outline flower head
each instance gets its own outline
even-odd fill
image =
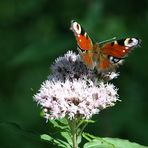
[[[52,74],[55,75],[51,78],[53,79],[53,78],[57,80],[59,80],[63,82],[67,79],[70,79],[68,80],[73,81],[75,79],[83,78],[92,79],[90,80],[96,79],[97,75],[97,72],[93,70],[88,69],[81,59],[79,55],[77,55],[71,51],[68,51],[67,54],[66,54],[62,57],[60,57],[56,59],[54,64],[51,67]],[[48,76],[51,77],[51,76],[52,75]]]
[[[99,81],[98,82],[98,77],[97,73],[93,70],[88,69],[85,65],[81,60],[80,56],[75,54],[71,52],[66,53],[63,57],[58,58],[55,62],[51,67],[52,73],[45,82],[43,82],[39,91],[35,96],[34,94],[34,100],[40,104],[45,114],[45,118],[50,119],[55,119],[67,117],[67,118],[71,119],[75,118],[80,117],[84,119],[88,119],[92,117],[92,115],[99,113],[101,110],[106,108],[107,107],[115,105],[115,103],[118,99],[118,97],[117,90],[113,84],[106,83]],[[111,78],[111,75],[117,76],[114,74],[108,74]]]

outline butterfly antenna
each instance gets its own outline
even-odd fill
[[[117,39],[115,38],[117,37],[113,37],[113,38],[99,42],[99,44],[103,44],[109,42],[111,42]]]

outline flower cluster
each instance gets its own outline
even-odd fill
[[[90,79],[94,81],[96,79],[97,75],[98,75],[96,71],[88,69],[81,59],[79,55],[77,55],[71,51],[68,51],[67,54],[66,54],[62,57],[60,57],[56,59],[54,64],[51,67],[51,69],[53,76],[50,75],[49,78],[49,80],[51,76],[53,78],[51,79],[61,80],[59,81],[63,82],[67,79],[71,81],[74,81],[72,80],[81,78],[86,79],[84,78],[89,79]]]
[[[57,119],[66,117],[72,119],[80,117],[84,119],[89,119],[95,114],[99,113],[103,109],[107,107],[115,105],[115,103],[118,99],[117,90],[113,84],[103,82],[98,79],[98,74],[93,70],[88,69],[85,65],[81,60],[80,56],[72,52],[69,52],[62,57],[58,58],[55,62],[51,67],[51,74],[45,82],[43,82],[39,91],[35,96],[34,94],[34,99],[37,103],[41,105],[45,114],[45,119]],[[108,77],[112,78],[117,77],[118,74],[114,73],[107,74],[107,78]]]

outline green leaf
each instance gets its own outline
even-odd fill
[[[61,132],[61,136],[64,137],[71,147],[72,146],[73,146],[72,138],[70,133],[68,132]],[[77,139],[77,143],[80,144],[82,137],[81,135],[78,135]]]
[[[85,144],[83,148],[148,148],[147,146],[143,146],[139,144],[132,142],[131,142],[128,140],[124,140],[116,138],[101,138],[103,140],[100,140],[100,137],[99,139],[94,139]]]
[[[46,134],[44,134],[40,136],[41,139],[47,141],[52,141],[54,139],[52,137]]]
[[[61,132],[61,136],[64,137],[71,146],[73,145],[71,136],[69,132]]]
[[[77,138],[77,143],[80,144],[82,139],[82,137],[80,133]]]
[[[49,120],[49,122],[53,124],[54,127],[62,129],[68,129],[68,124],[65,124],[67,123],[63,120]]]
[[[61,118],[63,119],[59,119],[58,121],[63,124],[66,125],[68,125],[68,120],[67,122],[66,118]]]
[[[121,148],[148,148],[148,146],[144,146],[136,143],[134,142],[130,142],[129,140],[125,140],[117,138],[101,138],[104,140],[115,145],[116,147]]]
[[[85,139],[89,141],[89,142],[84,145],[84,148],[148,148],[147,146],[143,146],[139,144],[132,142],[128,141],[130,140],[125,140],[117,138],[107,138],[109,137],[103,138],[94,136],[88,133],[84,133],[82,134]]]
[[[82,135],[87,141],[91,141],[92,139],[88,136],[87,135],[87,134],[83,132]]]
[[[91,120],[83,120],[84,124],[85,122],[88,123],[95,123],[97,121]]]
[[[41,139],[52,143],[55,144],[60,147],[67,148],[71,148],[70,144],[64,141],[59,139],[55,139],[52,137],[46,134],[44,134],[40,136]]]
[[[53,141],[55,142],[54,143],[61,147],[66,148],[71,148],[71,146],[69,145],[70,144],[62,140],[58,139]]]
[[[90,141],[85,145],[89,147],[90,147],[94,146],[92,147],[98,147],[98,145],[104,148],[105,147],[107,146],[109,148],[114,148],[115,147],[112,143],[108,142],[102,138],[98,137],[96,137],[88,133],[83,133],[83,137],[87,140]]]
[[[84,136],[84,138],[89,138],[90,140],[87,141],[90,141],[91,139],[99,138],[95,136],[85,132],[83,132],[83,136]],[[92,138],[90,139],[90,138]]]
[[[93,140],[85,144],[83,148],[117,148],[115,146],[107,144],[108,143],[104,143],[98,140]]]

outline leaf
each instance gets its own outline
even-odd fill
[[[48,121],[54,125],[52,126],[62,129],[68,129],[68,124],[67,124],[63,121],[62,123],[62,120],[50,120]]]
[[[134,142],[130,142],[129,140],[125,140],[117,138],[102,138],[102,139],[115,145],[116,147],[121,148],[148,148],[148,146],[144,146]]]
[[[52,137],[46,134],[44,134],[40,136],[41,139],[52,143],[55,144],[60,147],[67,148],[71,148],[71,147],[68,143],[64,141],[59,139],[55,139]]]
[[[65,138],[63,139],[66,139],[66,142],[60,139],[52,137],[46,134],[41,135],[41,139],[44,140],[51,142],[59,146],[60,147],[71,148],[72,144],[72,141],[69,133],[67,132],[66,132],[68,128],[68,124],[66,120],[60,119],[58,120],[49,120],[50,123],[52,123],[54,127],[60,129],[58,133],[61,133],[61,136]]]
[[[40,136],[41,139],[47,141],[52,141],[54,139],[52,137],[46,134],[44,134]]]
[[[69,132],[61,132],[62,137],[64,137],[71,146],[73,145],[71,136]]]
[[[83,132],[82,135],[87,141],[91,141],[91,139],[88,135],[87,137],[87,134]]]
[[[63,124],[66,125],[68,125],[68,123],[66,119],[64,118],[60,119],[58,121]]]
[[[80,144],[82,139],[82,137],[80,133],[77,138],[77,143]]]
[[[66,148],[71,148],[71,146],[66,142],[62,140],[58,139],[59,140],[56,140],[58,146],[60,146]]]
[[[85,144],[83,148],[117,148],[114,146],[110,145],[106,143],[102,143],[101,141],[97,140],[93,140]]]
[[[83,120],[84,124],[85,122],[88,123],[95,123],[97,121],[91,120]]]
[[[63,136],[72,147],[73,145],[72,138],[70,134],[68,133],[70,132],[61,132],[62,138]],[[82,137],[83,136],[79,135],[77,137],[77,144],[80,144],[81,142]]]
[[[94,136],[88,133],[83,133],[83,137],[87,140],[90,141],[84,145],[84,148],[148,148],[147,146],[143,146],[139,144],[132,142],[128,141],[130,140],[125,140],[117,138],[107,138],[109,137],[103,138]]]
[[[98,137],[96,137],[88,133],[83,133],[83,137],[87,140],[90,141],[85,145],[88,146],[99,147],[97,146],[101,147],[99,146],[103,147],[107,147],[106,146],[109,148],[114,148],[115,147],[112,143],[108,142],[102,138]]]
[[[147,146],[143,146],[139,144],[132,142],[131,142],[128,140],[124,140],[116,138],[100,138],[103,140],[98,139],[94,139],[89,142],[85,144],[83,148],[148,148]]]
[[[83,136],[89,138],[93,138],[91,139],[97,138],[97,137],[88,133],[84,132],[83,131]]]

